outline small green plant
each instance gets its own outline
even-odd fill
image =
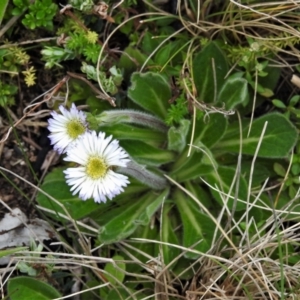
[[[287,190],[288,192],[289,199],[293,199],[293,198],[297,197],[300,181],[300,147],[299,143],[298,143],[295,148],[294,153],[291,159],[291,165],[289,169],[286,162],[276,162],[273,167],[275,172],[283,183],[283,190]]]
[[[70,50],[75,52],[75,53],[83,55],[87,60],[95,64],[97,62],[100,50],[101,50],[101,46],[97,43],[98,41],[98,36],[96,32],[90,31],[87,32],[83,30],[78,30],[74,33],[71,33],[66,40],[66,48]]]
[[[21,70],[20,66],[28,66],[28,65],[30,61],[30,57],[23,48],[19,47],[6,47],[8,48],[0,49],[0,68],[7,73],[8,73],[12,75],[17,75],[13,73],[15,73],[20,71]]]
[[[86,61],[90,63],[96,64],[98,59],[99,54],[102,47],[98,42],[98,35],[96,32],[88,30],[89,31],[84,30],[77,25],[71,22],[67,27],[59,29],[61,33],[60,44],[64,44],[64,47],[51,46],[47,46],[41,51],[43,58],[46,62],[46,67],[51,68],[55,66],[61,67],[60,62],[67,60],[71,60],[77,57],[83,56]],[[74,28],[71,30],[76,32],[69,33],[70,28]]]
[[[278,99],[276,99],[272,100],[273,105],[284,112],[284,114],[288,119],[297,117],[295,118],[299,119],[300,117],[300,109],[296,106],[299,105],[300,97],[299,95],[295,95],[289,100],[288,104],[286,104],[282,101]]]
[[[58,8],[57,4],[56,4],[51,0],[37,0],[32,3],[28,0],[13,0],[16,7],[13,11],[13,15],[20,15],[28,7],[28,13],[26,13],[22,21],[23,25],[32,30],[39,27],[43,27],[48,30],[53,30],[53,19],[57,12]]]
[[[171,104],[169,109],[168,110],[168,114],[166,118],[166,124],[171,125],[178,124],[188,113],[187,102],[184,94],[181,94],[181,95],[177,97],[175,101]]]
[[[46,62],[45,67],[48,68],[52,68],[53,66],[62,67],[60,64],[63,61],[67,60],[74,59],[76,55],[73,51],[63,48],[55,46],[47,46],[40,52],[43,56],[43,60],[47,61]]]
[[[11,106],[15,104],[15,96],[18,90],[18,87],[15,79],[19,73],[23,73],[25,84],[29,87],[35,84],[36,80],[36,70],[32,65],[30,68],[30,57],[23,48],[19,47],[8,47],[0,50],[0,68],[3,73],[0,80],[0,106],[4,107],[7,106]]]
[[[14,97],[16,94],[18,90],[17,86],[13,84],[9,84],[5,83],[0,80],[0,107],[4,107],[11,106],[15,104],[15,100]]]
[[[116,66],[112,66],[109,70],[110,75],[108,76],[107,77],[106,72],[102,71],[97,71],[95,67],[91,65],[88,65],[84,62],[81,68],[81,71],[86,74],[88,79],[91,79],[97,82],[100,81],[102,85],[103,90],[108,93],[112,95],[114,95],[118,93],[118,88],[121,84],[123,79],[123,76],[120,69],[116,68]]]
[[[20,261],[17,266],[21,273],[25,273],[29,275],[30,276],[42,278],[47,279],[51,276],[53,269],[53,264],[49,263],[46,265],[41,264],[29,263],[24,260],[25,261]],[[42,244],[37,245],[35,241],[33,240],[32,239],[30,246],[30,250],[34,252],[39,252],[37,253],[31,254],[30,257],[34,257],[35,258],[40,257],[39,251],[40,252],[42,252],[43,248]],[[49,259],[52,256],[48,256]]]
[[[30,6],[30,1],[28,0],[13,0],[13,5],[14,3],[15,7],[12,11],[12,14],[16,16],[18,16],[22,14],[22,12],[24,12],[27,8],[28,10],[29,4]]]

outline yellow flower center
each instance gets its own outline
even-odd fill
[[[82,134],[86,131],[86,129],[83,123],[79,120],[73,119],[74,120],[70,120],[66,125],[67,131],[68,136],[75,140],[76,139]]]
[[[108,170],[108,167],[103,159],[97,156],[94,156],[89,158],[86,168],[86,172],[89,177],[95,180],[101,178],[103,178],[106,174]]]

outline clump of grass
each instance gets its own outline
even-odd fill
[[[201,266],[193,279],[192,283],[186,292],[192,299],[284,299],[298,299],[300,294],[299,285],[299,275],[300,269],[298,265],[299,254],[296,251],[299,240],[299,223],[295,223],[295,225],[283,228],[286,223],[285,216],[287,211],[277,211],[267,220],[265,224],[255,224],[254,219],[250,219],[244,230],[239,232],[240,236],[235,249],[227,246],[218,248],[214,248],[207,252],[199,261]],[[256,230],[255,234],[249,232],[250,226]],[[246,221],[241,218],[240,222]]]

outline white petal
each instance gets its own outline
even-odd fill
[[[75,141],[75,140],[68,135],[67,126],[68,123],[73,120],[79,121],[81,123],[87,128],[86,115],[81,111],[77,110],[74,102],[69,112],[62,104],[59,108],[61,115],[54,111],[51,114],[52,118],[48,119],[48,129],[50,133],[49,137],[53,146],[54,144],[54,149],[60,153],[66,152],[69,145]]]
[[[127,153],[120,147],[118,141],[112,140],[112,136],[106,137],[105,139],[105,133],[101,132],[97,135],[94,131],[84,133],[76,142],[73,146],[68,148],[66,157],[64,159],[67,161],[73,161],[80,165],[78,168],[69,168],[64,171],[67,183],[67,184],[71,186],[71,191],[75,194],[79,193],[79,196],[83,201],[93,197],[95,202],[106,202],[107,198],[110,200],[122,192],[124,187],[126,187],[129,183],[128,177],[113,171],[110,168],[114,166],[125,166],[130,160]],[[86,166],[91,156],[101,158],[106,162],[108,169],[104,177],[97,179],[92,179],[86,172]]]

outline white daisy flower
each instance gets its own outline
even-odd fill
[[[95,202],[106,202],[107,198],[111,199],[122,192],[129,182],[127,176],[114,172],[113,167],[125,167],[130,160],[127,153],[119,146],[119,142],[116,140],[112,140],[112,136],[106,137],[105,139],[105,133],[101,132],[97,135],[95,131],[91,132],[87,132],[80,137],[74,146],[67,149],[67,155],[64,160],[77,163],[79,167],[69,168],[64,171],[67,180],[67,184],[70,185],[74,195],[79,192],[79,198],[86,200],[93,197]]]
[[[48,121],[48,129],[50,133],[49,137],[51,141],[51,145],[53,145],[55,150],[60,154],[66,152],[67,147],[73,142],[77,140],[79,136],[86,132],[87,128],[86,116],[84,112],[80,111],[76,108],[74,102],[69,112],[62,104],[59,108],[61,115],[54,111],[51,113],[52,117]]]

